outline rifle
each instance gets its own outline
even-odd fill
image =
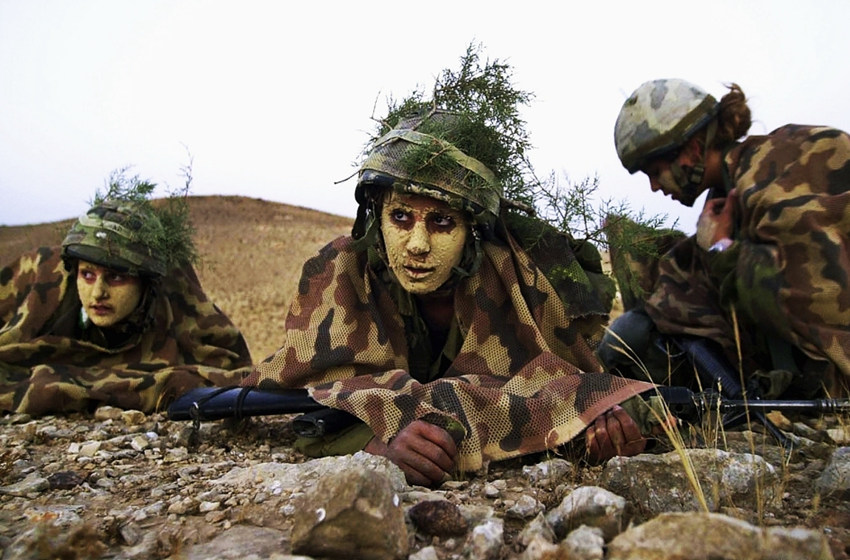
[[[848,410],[846,399],[783,400],[762,401],[758,385],[752,385],[745,390],[739,381],[734,367],[730,364],[717,344],[707,338],[688,336],[668,336],[659,340],[657,344],[664,345],[665,341],[683,352],[695,369],[703,386],[716,394],[711,398],[714,404],[720,403],[719,411],[723,413],[722,420],[723,427],[727,428],[741,424],[751,418],[762,424],[781,446],[791,453],[794,449],[794,444],[765,414],[771,410],[821,412],[840,412]]]
[[[293,420],[293,431],[301,437],[318,437],[328,433],[334,433],[359,421],[356,417],[344,411],[324,406],[310,398],[306,389],[259,389],[255,387],[203,387],[190,390],[174,401],[167,410],[168,418],[176,421],[192,420],[196,430],[202,421],[284,414],[301,414]],[[850,399],[776,400],[746,399],[731,399],[713,391],[697,393],[685,387],[659,386],[641,395],[645,398],[658,394],[664,399],[671,413],[680,420],[695,425],[708,413],[734,414],[738,418],[748,413],[769,422],[764,414],[770,410],[795,411],[807,413],[850,413]],[[785,441],[790,445],[790,439],[780,432]]]
[[[662,397],[673,416],[688,423],[696,424],[707,414],[712,412],[741,414],[747,411],[752,415],[763,414],[773,410],[821,414],[830,413],[850,413],[850,399],[844,398],[803,399],[796,400],[778,399],[732,399],[724,397],[716,391],[695,392],[685,387],[677,386],[660,386],[642,395],[647,396],[656,394]]]
[[[293,419],[293,431],[301,437],[319,437],[327,433],[333,433],[360,421],[358,418],[344,411],[327,407],[310,398],[307,389],[259,389],[255,387],[200,387],[188,391],[171,403],[167,410],[168,418],[172,420],[192,420],[194,428],[198,429],[201,421],[209,421],[230,418],[242,419],[246,417],[297,413],[301,415]]]

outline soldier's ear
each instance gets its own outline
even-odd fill
[[[701,162],[703,155],[704,136],[701,134],[696,134],[689,138],[683,146],[680,153],[686,155],[688,164],[693,165]]]

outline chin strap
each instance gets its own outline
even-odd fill
[[[690,207],[696,199],[700,191],[705,175],[705,162],[707,158],[708,150],[716,134],[717,126],[717,120],[713,119],[707,126],[703,149],[701,159],[696,165],[689,167],[683,167],[677,162],[672,162],[670,166],[671,172],[684,197],[679,201]]]

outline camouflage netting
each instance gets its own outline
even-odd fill
[[[385,443],[416,418],[445,427],[459,424],[466,436],[459,442],[458,469],[477,470],[483,463],[553,448],[579,435],[591,421],[610,408],[651,386],[602,373],[593,351],[609,309],[590,275],[602,273],[597,251],[581,250],[581,260],[575,256],[573,240],[534,220],[506,219],[501,185],[483,161],[467,154],[499,153],[499,138],[473,119],[433,110],[402,122],[378,140],[362,165],[356,195],[360,206],[351,237],[337,239],[304,265],[298,293],[288,313],[282,349],[257,366],[246,383],[267,387],[309,387],[311,396],[322,404],[355,414]],[[386,189],[431,197],[468,214],[472,235],[467,236],[466,254],[475,254],[455,269],[463,268],[437,290],[453,298],[453,319],[440,354],[434,355],[430,335],[418,309],[428,301],[417,301],[394,280],[381,256],[380,203]],[[542,260],[539,267],[511,233]]]
[[[240,374],[230,371],[251,364],[250,354],[241,333],[206,296],[191,265],[175,268],[151,285],[148,300],[149,321],[121,325],[128,327],[116,333],[81,323],[75,279],[63,262],[60,247],[39,249],[0,269],[0,371],[0,410],[41,414],[87,409],[103,404],[148,412],[165,408],[173,398],[191,388],[210,385],[232,385],[239,382]]]
[[[385,282],[368,266],[365,253],[353,250],[351,238],[339,238],[305,264],[298,294],[286,319],[285,342],[279,351],[257,366],[246,383],[269,387],[310,387],[311,396],[322,404],[350,412],[366,422],[384,442],[413,420],[420,417],[439,424],[452,419],[462,424],[467,434],[459,446],[458,468],[473,471],[486,462],[549,449],[572,439],[602,412],[651,386],[602,373],[587,339],[598,338],[600,324],[596,317],[585,317],[563,303],[545,277],[517,244],[484,243],[485,257],[477,274],[462,280],[455,293],[455,315],[465,340],[444,378],[421,384],[410,375],[404,322]]]

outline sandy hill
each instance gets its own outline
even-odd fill
[[[198,273],[207,294],[234,322],[244,333],[255,361],[263,359],[278,348],[288,305],[294,293],[303,262],[331,239],[349,233],[353,220],[313,210],[251,198],[232,196],[198,196],[190,198],[190,210],[197,234],[195,238],[202,259]],[[0,263],[7,264],[21,253],[40,246],[60,244],[73,222],[74,218],[57,222],[22,226],[0,226]]]

